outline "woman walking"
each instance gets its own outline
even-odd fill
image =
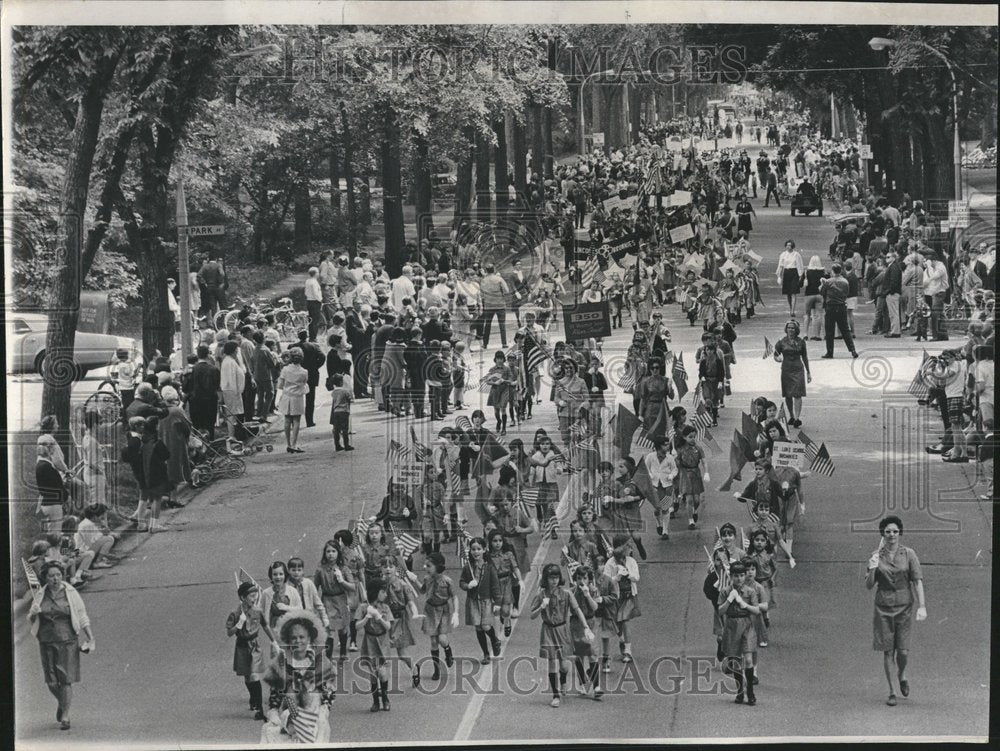
[[[805,307],[807,338],[817,341],[822,340],[822,328],[824,319],[823,298],[820,292],[821,281],[827,274],[818,255],[813,255],[810,259],[805,275],[804,303]]]
[[[777,281],[781,286],[781,294],[786,297],[790,318],[796,318],[796,299],[802,286],[804,275],[804,266],[801,254],[795,248],[794,240],[788,240],[785,244],[785,248],[779,257],[776,272]]]
[[[166,446],[170,454],[167,465],[170,490],[170,495],[166,505],[176,507],[180,506],[176,499],[177,489],[183,483],[189,483],[191,479],[191,468],[188,450],[188,440],[190,436],[190,423],[180,404],[180,396],[173,387],[164,387],[160,393],[167,408],[167,415],[159,421],[159,438]]]
[[[874,650],[883,652],[883,666],[889,689],[888,706],[896,706],[897,699],[893,684],[892,665],[896,665],[899,690],[903,697],[909,697],[909,684],[904,674],[908,663],[909,637],[913,616],[913,592],[915,588],[917,601],[916,620],[923,621],[927,616],[921,566],[918,557],[912,549],[899,544],[904,525],[899,517],[891,515],[880,520],[879,529],[882,539],[879,546],[870,556],[865,583],[868,589],[876,588],[873,627],[874,634],[873,645]]]
[[[91,653],[95,647],[89,619],[83,601],[76,589],[65,581],[65,569],[59,561],[50,561],[42,566],[40,580],[46,583],[35,594],[27,616],[31,622],[31,633],[38,639],[45,682],[58,703],[56,718],[61,730],[70,730],[69,716],[72,697],[72,684],[80,681],[80,652]]]
[[[506,413],[511,397],[512,388],[516,381],[512,369],[508,366],[506,357],[503,351],[497,351],[494,356],[494,364],[484,378],[484,382],[490,384],[490,390],[487,405],[493,407],[496,421],[496,431],[499,436],[505,436],[508,417]]]
[[[549,685],[553,696],[550,705],[555,708],[560,706],[573,652],[573,641],[569,621],[571,614],[586,623],[576,600],[564,586],[562,570],[558,564],[550,563],[543,568],[539,592],[534,596],[530,609],[531,620],[542,617],[539,656],[547,660]],[[592,641],[593,634],[588,627],[585,631],[586,640]]]
[[[299,347],[288,350],[289,362],[281,370],[276,386],[281,392],[279,403],[279,410],[284,416],[284,431],[287,444],[286,453],[304,453],[304,449],[298,448],[298,440],[302,416],[305,410],[305,398],[308,391],[308,371],[302,366],[303,352]]]
[[[802,408],[802,398],[806,396],[806,384],[812,381],[806,343],[800,336],[800,327],[797,321],[789,319],[784,328],[785,336],[775,344],[773,358],[781,364],[781,384],[782,396],[785,401],[789,417],[788,425],[799,428],[802,424],[800,417]]]

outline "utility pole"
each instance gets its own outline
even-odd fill
[[[176,191],[176,220],[178,236],[178,285],[180,292],[179,304],[180,308],[181,362],[186,365],[187,359],[192,352],[192,323],[190,266],[187,231],[188,220],[183,180],[179,178]]]

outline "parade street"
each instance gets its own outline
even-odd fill
[[[921,343],[868,335],[874,306],[862,304],[856,313],[859,358],[853,361],[838,340],[834,360],[821,360],[822,342],[809,342],[812,378],[802,412],[803,430],[827,446],[836,468],[832,478],[813,474],[803,480],[806,513],[796,526],[796,569],[780,558],[769,647],[760,650],[756,707],[733,705],[733,682],[716,668],[711,607],[701,590],[718,525],[751,526],[744,506],[717,489],[728,473],[728,441],[754,396],[765,395],[778,402],[779,365],[763,358],[764,338],[779,340],[788,314],[773,273],[785,239],[793,238],[806,261],[816,253],[829,268],[827,249],[834,233],[828,218],[789,216],[788,208],[764,208],[761,196],[750,244],[760,256],[762,306],[737,328],[733,390],[712,433],[723,450],[707,460],[710,474],[698,527],[688,531],[679,513],[668,541],[655,539],[651,509],[643,508],[649,559],[639,565],[641,616],[632,622],[634,664],[613,660],[602,705],[570,695],[558,710],[549,707],[544,662],[538,660],[539,621],[530,620],[524,603],[499,660],[481,667],[471,628],[459,627],[452,642],[457,662],[442,682],[430,681],[428,661],[420,688],[412,688],[405,667],[392,679],[392,713],[371,716],[366,679],[355,677],[352,652],[329,717],[336,743],[361,743],[516,740],[843,736],[986,736],[988,723],[992,508],[973,488],[976,464],[946,464],[923,449],[939,432],[941,421],[904,392],[921,360]],[[242,566],[264,585],[270,562],[300,555],[310,576],[326,540],[356,517],[376,512],[386,489],[387,416],[370,401],[357,402],[351,420],[354,453],[334,452],[328,424],[329,393],[319,389],[316,427],[302,431],[302,454],[288,454],[279,435],[275,452],[255,455],[242,478],[212,484],[170,517],[167,532],[144,537],[123,562],[87,587],[84,598],[98,639],[95,652],[85,658],[86,683],[75,698],[73,736],[52,738],[53,707],[38,669],[38,649],[22,618],[15,633],[17,721],[22,744],[59,743],[62,748],[150,743],[178,747],[220,743],[255,744],[262,726],[248,715],[243,681],[232,673],[232,640],[226,637],[225,618],[237,603],[233,571]],[[896,708],[886,707],[881,653],[872,650],[872,593],[864,587],[865,562],[878,544],[877,521],[889,512],[907,519],[903,543],[920,552],[929,617],[913,626],[909,673],[910,693]],[[689,326],[677,304],[662,309],[675,354],[682,352],[691,374],[702,326]],[[543,562],[556,561],[568,535],[564,525],[557,541],[530,536],[528,584],[534,585]],[[539,426],[557,434],[554,405],[547,400],[535,407],[534,419],[509,429],[506,438],[530,439]],[[603,345],[604,363],[624,356],[632,331],[629,317]],[[458,582],[453,543],[445,546],[449,577]],[[427,660],[427,637],[417,632],[413,656]],[[470,391],[465,400],[473,409],[485,404],[486,395]],[[474,351],[475,371],[493,358],[496,342],[483,358]],[[753,476],[752,464],[732,487],[736,491]],[[943,343],[928,342],[928,352],[939,353]],[[416,429],[426,437],[429,424],[423,420]],[[904,421],[920,433],[900,430]]]

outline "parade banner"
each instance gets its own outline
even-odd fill
[[[762,259],[762,256],[752,251],[748,251],[745,256],[752,260],[754,264],[759,264]]]
[[[607,301],[593,303],[582,303],[571,309],[564,309],[565,338],[570,341],[585,340],[592,337],[601,338],[611,336],[611,324],[609,304]]]
[[[804,444],[787,442],[775,441],[772,458],[772,463],[775,468],[786,467],[791,467],[802,472],[803,465],[805,460],[805,448]]]
[[[620,263],[630,255],[636,254],[638,250],[638,239],[634,236],[625,236],[611,240],[607,240],[598,247],[605,248],[615,262]],[[583,240],[577,240],[577,257],[584,260],[590,257],[591,253],[596,249],[588,237]]]

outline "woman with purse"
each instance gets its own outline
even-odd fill
[[[80,681],[79,653],[91,653],[96,647],[85,606],[77,590],[65,580],[65,569],[59,561],[50,561],[42,566],[40,579],[46,583],[33,596],[33,601],[28,613],[32,634],[38,639],[44,678],[50,692],[57,698],[58,706],[56,717],[62,731],[71,728],[69,715],[72,696],[72,684]]]

